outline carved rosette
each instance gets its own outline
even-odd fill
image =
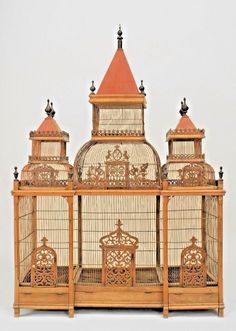
[[[109,286],[132,286],[135,281],[135,251],[138,247],[138,239],[127,232],[122,230],[120,219],[117,224],[117,229],[109,234],[105,236],[100,239],[100,246],[102,249],[103,260],[102,269],[102,274],[103,284]]]
[[[47,240],[45,237],[42,239],[43,245],[35,249],[32,257],[31,274],[31,286],[36,287],[55,287],[57,283],[57,257],[56,253],[53,249],[46,245]]]
[[[181,286],[186,287],[205,287],[207,284],[207,276],[205,260],[206,260],[206,254],[204,250],[200,247],[196,245],[197,239],[193,236],[191,240],[192,244],[184,249],[181,254],[181,261],[180,276]]]

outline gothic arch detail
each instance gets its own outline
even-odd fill
[[[42,239],[43,245],[35,249],[35,250],[32,257],[31,274],[31,285],[34,287],[55,287],[57,282],[57,257],[56,253],[53,249],[46,245],[47,240],[48,241],[45,237]]]
[[[181,254],[181,261],[180,276],[181,286],[186,287],[205,287],[207,278],[205,261],[206,257],[205,251],[200,247],[196,245],[197,239],[193,236],[191,240],[192,244],[184,249]]]

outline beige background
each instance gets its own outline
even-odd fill
[[[228,0],[223,1],[211,0],[183,0],[173,1],[149,0],[145,1],[105,0],[94,1],[64,0],[0,0],[0,79],[1,141],[0,258],[0,312],[1,330],[42,330],[47,328],[75,330],[161,330],[165,329],[186,330],[234,330],[236,326],[235,272],[235,240],[236,228],[235,213],[236,115],[236,48],[235,44],[236,26],[236,2]],[[165,141],[165,133],[177,124],[180,100],[185,96],[190,107],[190,115],[197,127],[206,129],[207,140],[204,144],[207,160],[217,171],[220,165],[224,165],[225,177],[225,185],[228,192],[225,201],[224,253],[225,273],[225,319],[220,319],[212,312],[172,312],[168,321],[164,320],[161,313],[153,310],[78,310],[74,319],[70,321],[65,312],[25,312],[23,317],[18,320],[14,319],[12,310],[13,296],[13,206],[10,194],[12,183],[14,165],[18,165],[20,169],[26,164],[30,149],[28,138],[29,131],[38,127],[45,116],[44,111],[47,97],[53,100],[58,124],[65,130],[69,132],[71,141],[68,148],[71,163],[79,147],[90,137],[91,123],[91,107],[88,103],[89,86],[92,79],[98,87],[116,49],[116,34],[119,22],[122,24],[125,50],[137,83],[143,78],[147,94],[148,108],[145,112],[146,124],[146,135],[158,150],[163,165],[167,148]]]

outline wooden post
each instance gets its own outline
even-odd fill
[[[202,240],[202,247],[206,253],[207,246],[206,248],[206,207],[205,196],[202,196],[201,215],[201,224]]]
[[[80,196],[78,196],[78,262],[79,268],[82,268],[82,197]]]
[[[69,196],[71,197],[68,197],[68,204],[69,224],[69,317],[73,317],[74,315],[74,275],[73,256],[73,196]]]
[[[218,196],[218,289],[219,293],[218,302],[219,306],[218,307],[218,313],[219,317],[223,317],[224,315],[224,311],[223,292],[223,196]]]
[[[160,266],[160,196],[156,196],[156,267],[159,266]]]
[[[15,273],[15,278],[14,299],[14,316],[17,317],[21,316],[20,315],[19,300],[19,292],[20,272],[20,267],[19,262],[20,264],[19,247],[19,198],[18,196],[14,196],[14,253]],[[19,182],[18,180],[14,180],[14,182],[13,191],[19,189]]]
[[[167,318],[168,316],[169,308],[168,310],[169,303],[168,282],[168,201],[169,197],[167,196],[163,196],[163,317]]]

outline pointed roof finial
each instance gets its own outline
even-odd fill
[[[123,224],[122,223],[120,219],[118,219],[118,223],[116,225],[119,230]]]
[[[122,48],[122,42],[123,38],[122,35],[123,33],[121,29],[121,25],[119,25],[119,29],[117,33],[118,37],[117,36],[118,44],[118,49],[121,48]]]
[[[181,115],[182,116],[186,115],[189,108],[186,103],[186,98],[183,98],[183,101],[181,101],[181,108],[179,112]]]
[[[51,102],[50,107],[51,110],[50,115],[52,118],[55,116],[55,110],[53,108],[53,102]]]
[[[48,116],[50,116],[51,110],[50,104],[50,100],[48,98],[47,101],[47,107],[46,105],[45,112],[46,112]]]
[[[197,240],[194,235],[190,240],[191,241],[193,245],[197,242]]]
[[[223,179],[223,173],[224,175],[223,169],[222,165],[221,167],[220,165],[219,178],[219,179]]]
[[[139,88],[141,95],[142,93],[145,97],[146,96],[144,84],[143,86],[143,80],[141,80],[141,84]]]
[[[14,178],[16,181],[18,178],[19,173],[18,172],[16,165],[14,168],[14,174],[13,172]]]
[[[92,85],[90,87],[91,94],[95,94],[96,87],[94,86],[94,82],[92,79]]]
[[[44,236],[41,240],[44,246],[45,246],[47,241],[49,240]]]

